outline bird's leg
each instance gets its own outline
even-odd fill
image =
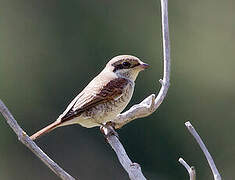
[[[113,135],[117,137],[118,139],[119,137],[119,136],[117,132],[116,133],[114,126],[115,128],[115,123],[110,121],[110,122],[105,123],[107,124],[103,124],[100,126],[100,130],[106,139],[111,136]]]

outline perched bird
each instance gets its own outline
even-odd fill
[[[68,106],[66,109],[59,117],[56,121],[39,131],[34,134],[30,137],[33,140],[46,133],[58,127],[68,125],[75,124],[79,124],[84,127],[91,128],[97,126],[101,126],[115,118],[118,114],[122,112],[129,102],[132,96],[134,89],[135,81],[140,71],[141,71],[149,67],[149,65],[142,62],[141,60],[134,56],[128,55],[121,55],[113,58],[109,61],[104,69],[80,92]]]

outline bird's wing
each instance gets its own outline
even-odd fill
[[[92,83],[92,82],[74,99],[60,118],[62,122],[64,122],[72,119],[78,116],[83,112],[99,104],[115,99],[115,100],[122,96],[123,90],[126,86],[128,83],[130,81],[124,78],[116,78],[111,80],[110,80],[102,86],[99,85],[99,83]]]

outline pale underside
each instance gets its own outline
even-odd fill
[[[102,102],[104,103],[98,103],[93,106],[92,102],[89,104],[90,107],[88,108],[78,116],[74,116],[74,117],[60,124],[59,126],[62,126],[74,124],[79,124],[84,127],[91,128],[96,126],[100,126],[105,123],[112,120],[119,114],[123,111],[129,102],[132,96],[134,88],[134,82],[128,80],[128,84],[122,85],[116,84],[117,88],[108,89],[105,93],[112,94],[112,98]],[[72,110],[74,115],[76,115],[74,111],[81,109],[87,102],[87,98],[91,102],[96,99],[97,99],[97,92],[101,92],[95,87],[99,88],[100,87],[99,83],[104,83],[104,81],[110,82],[110,79],[116,79],[116,77],[111,77],[108,79],[93,79],[83,91],[72,101],[68,107],[64,112],[57,120],[60,121]],[[123,91],[115,96],[115,92],[111,92],[119,90]],[[98,96],[98,99],[106,97]],[[99,77],[101,76],[96,76]]]

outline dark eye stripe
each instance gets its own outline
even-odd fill
[[[117,64],[119,65],[115,65],[114,68],[113,72],[116,72],[118,70],[123,69],[125,68],[121,65],[123,64]]]
[[[114,68],[113,72],[117,72],[115,71],[122,69],[126,69],[133,68],[140,65],[140,63],[135,63],[137,64],[131,64],[131,66],[126,66],[128,67],[123,66],[123,64],[119,64],[114,66]]]

